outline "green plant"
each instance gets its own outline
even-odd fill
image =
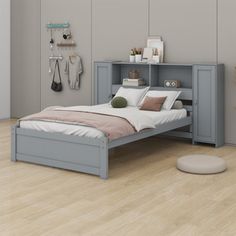
[[[130,54],[131,56],[140,55],[142,54],[142,48],[134,48],[130,50]]]
[[[130,55],[133,56],[135,56],[135,49],[131,49],[130,51]]]
[[[135,54],[137,55],[141,55],[142,53],[142,48],[141,48],[136,49],[135,47]]]

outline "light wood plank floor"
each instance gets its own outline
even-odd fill
[[[12,121],[0,122],[0,236],[50,235],[55,236],[86,235],[107,236],[116,235],[121,236],[125,235],[140,236],[165,236],[172,235],[189,236],[193,235],[200,236],[210,235],[215,236],[236,236],[236,148],[228,147],[217,149],[207,146],[193,146],[188,142],[156,138],[152,138],[115,149],[111,152],[110,163],[110,179],[105,181],[93,176],[23,163],[10,163],[10,126]],[[175,169],[176,158],[190,153],[204,153],[222,156],[227,162],[229,167],[228,171],[222,174],[209,176],[199,176],[181,173]]]

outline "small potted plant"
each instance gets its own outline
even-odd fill
[[[136,63],[140,63],[142,60],[142,50],[140,47],[139,49],[135,49],[135,61]]]
[[[135,49],[131,49],[130,52],[130,54],[129,59],[130,63],[134,63],[135,61]]]

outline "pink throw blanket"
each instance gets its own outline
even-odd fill
[[[133,126],[125,119],[120,117],[100,114],[87,112],[70,111],[50,110],[46,110],[39,113],[28,116],[24,118],[20,119],[20,121],[38,121],[55,122],[67,124],[79,125],[83,125],[95,128],[103,132],[110,140],[114,140],[122,137],[130,135],[136,132]]]

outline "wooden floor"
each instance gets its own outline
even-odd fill
[[[170,235],[189,236],[193,235],[200,236],[210,235],[215,236],[236,236],[236,148],[228,147],[217,149],[207,146],[192,146],[189,142],[152,138],[115,149],[110,154],[110,179],[105,181],[93,176],[23,163],[10,163],[10,126],[12,121],[0,122],[0,236],[50,235],[55,236],[85,235],[106,236],[124,236],[128,235],[139,236],[166,236]],[[176,158],[191,153],[204,153],[222,156],[227,162],[229,167],[228,171],[222,174],[209,176],[199,176],[182,173],[175,169]]]

